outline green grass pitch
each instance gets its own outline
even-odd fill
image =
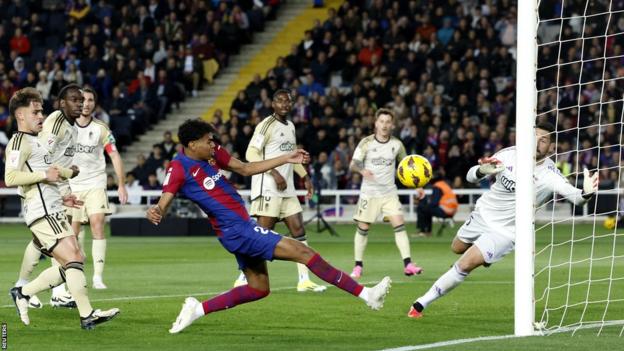
[[[447,229],[444,237],[412,240],[412,257],[426,270],[421,276],[405,277],[402,273],[402,264],[389,227],[383,224],[372,226],[362,280],[368,287],[388,274],[395,281],[383,309],[379,311],[370,311],[362,301],[333,287],[322,293],[296,293],[296,268],[293,263],[281,262],[270,263],[269,268],[273,292],[265,299],[204,317],[178,335],[169,335],[168,329],[179,311],[185,297],[191,295],[201,300],[230,288],[238,273],[234,257],[225,251],[215,238],[161,238],[109,237],[105,281],[110,289],[102,291],[89,290],[94,308],[120,307],[122,313],[114,320],[91,331],[80,330],[77,310],[53,309],[48,305],[49,292],[38,295],[45,305],[41,310],[30,310],[31,326],[21,325],[7,292],[16,279],[23,250],[30,237],[24,225],[2,224],[0,228],[0,282],[4,293],[0,294],[0,322],[6,323],[8,350],[349,350],[377,350],[460,339],[513,334],[513,254],[488,269],[479,268],[463,285],[430,306],[421,320],[411,320],[405,316],[412,301],[426,291],[431,285],[458,257],[448,249],[455,229]],[[539,337],[485,341],[435,348],[441,350],[584,350],[591,349],[614,350],[622,348],[621,327],[605,329],[599,337],[595,329]],[[348,272],[352,267],[352,249],[353,225],[338,225],[339,238],[315,233],[313,227],[308,228],[308,242],[336,267]],[[551,274],[551,286],[570,280],[578,285],[567,295],[564,288],[551,291],[551,303],[574,303],[587,296],[587,285],[582,284],[590,272],[579,263],[570,270],[562,266]],[[575,244],[573,259],[594,251],[595,257],[613,250],[612,238],[585,240]],[[593,261],[592,279],[600,279],[610,275],[624,277],[624,262],[616,260],[613,273],[608,259]],[[606,296],[608,283],[593,284],[589,291],[590,299],[624,299],[624,283],[612,283],[610,296]],[[551,321],[563,319],[566,323],[577,320],[582,310],[571,308],[563,315],[552,312]],[[609,307],[608,319],[624,319],[624,302],[613,302]],[[569,245],[563,244],[553,251],[553,263],[562,262],[570,257]],[[571,226],[563,223],[555,232],[555,241],[563,243],[570,236]],[[599,316],[605,305],[596,302],[584,313]],[[551,237],[547,227],[538,237],[538,247]],[[90,284],[92,265],[88,256],[85,271]],[[592,232],[591,226],[577,226],[574,233]],[[38,266],[35,275],[50,264],[47,259]],[[550,254],[538,256],[538,265],[543,264]],[[624,244],[618,243],[615,254],[622,254]],[[409,224],[409,231],[415,232],[414,224]],[[87,254],[91,241],[87,238]]]

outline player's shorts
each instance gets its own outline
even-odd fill
[[[370,223],[374,223],[381,213],[384,216],[390,216],[403,215],[402,207],[397,194],[385,197],[364,197],[360,196],[358,200],[356,212],[353,219],[359,222]]]
[[[36,247],[40,249],[45,255],[51,255],[51,253],[58,243],[61,238],[68,237],[74,235],[69,222],[64,212],[58,212],[44,217],[32,223],[29,227],[33,235],[33,241]]]
[[[87,223],[90,215],[101,213],[108,215],[112,213],[105,189],[100,188],[96,189],[92,189],[80,192],[73,193],[77,198],[77,199],[85,202],[80,208],[72,208],[72,221],[75,222]]]
[[[262,261],[272,261],[275,248],[283,236],[271,230],[259,226],[253,219],[245,223],[220,230],[222,233],[219,239],[220,242],[226,250],[235,255],[237,261],[241,270],[247,267],[252,266]]]
[[[250,215],[256,217],[263,216],[283,219],[303,211],[301,206],[297,197],[288,197],[266,196],[261,196],[252,201],[250,211]]]
[[[512,239],[513,235],[509,233],[502,233],[500,229],[497,230],[486,223],[479,212],[473,211],[468,219],[457,232],[457,238],[461,241],[468,244],[474,244],[480,251],[486,263],[491,264],[500,260],[514,249],[516,243]]]

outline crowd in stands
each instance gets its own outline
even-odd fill
[[[479,158],[515,144],[515,79],[517,24],[517,1],[507,0],[384,1],[376,0],[370,2],[351,0],[343,3],[337,10],[328,9],[328,18],[305,32],[305,38],[286,55],[277,59],[274,67],[263,76],[257,75],[232,103],[227,122],[222,111],[215,112],[214,121],[220,128],[222,144],[242,157],[253,126],[270,113],[270,97],[277,88],[291,88],[295,101],[292,119],[296,127],[298,142],[311,153],[315,162],[310,171],[320,174],[322,187],[336,189],[358,189],[362,177],[347,170],[353,150],[362,137],[373,133],[373,114],[378,107],[392,108],[397,118],[395,136],[403,141],[408,153],[421,154],[428,158],[437,173],[443,174],[454,188],[471,187],[465,180],[465,173]],[[540,47],[538,80],[540,117],[557,125],[559,140],[557,161],[565,176],[585,167],[593,169],[614,166],[603,171],[602,179],[617,181],[621,156],[617,136],[620,131],[622,85],[612,82],[606,85],[604,95],[599,80],[622,76],[621,57],[606,62],[594,60],[582,66],[580,61],[601,58],[607,42],[606,56],[621,55],[624,36],[614,36],[607,41],[597,36],[605,32],[606,14],[584,27],[581,20],[553,21],[540,25],[540,42],[558,42]],[[540,13],[542,20],[562,17],[561,1],[541,1]],[[575,126],[585,126],[600,121],[614,123],[608,127],[582,129],[577,136]],[[599,135],[606,137],[614,147],[604,147],[599,155],[596,147]],[[564,18],[580,13],[572,5],[563,9]],[[601,13],[608,10],[593,4],[590,13]],[[622,32],[624,22],[620,21],[610,32]],[[596,101],[614,101],[602,110]],[[560,27],[565,28],[560,45],[557,40]],[[552,65],[558,61],[565,64],[560,71]],[[560,79],[559,86],[570,85],[557,91],[556,76]],[[577,40],[584,31],[589,40]],[[554,108],[565,109],[557,115]],[[578,85],[582,69],[582,85]],[[577,122],[579,113],[584,116]],[[560,58],[558,45],[562,46]]]
[[[117,139],[118,147],[122,150],[187,97],[196,95],[206,81],[210,82],[218,69],[228,64],[230,56],[239,52],[240,46],[251,41],[254,33],[264,29],[265,21],[275,18],[279,0],[233,0],[229,1],[173,0],[78,0],[74,1],[58,0],[29,1],[21,0],[0,0],[0,110],[0,159],[3,159],[4,145],[16,126],[8,119],[8,100],[16,90],[30,86],[40,91],[45,101],[44,114],[52,112],[57,95],[61,87],[69,83],[92,86],[100,99],[95,117],[108,123]],[[148,184],[147,175],[139,181]]]

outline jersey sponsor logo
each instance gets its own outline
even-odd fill
[[[394,159],[390,159],[381,157],[377,157],[372,159],[371,160],[372,165],[377,166],[392,166],[394,163]]]
[[[75,154],[75,146],[71,146],[67,148],[66,147],[64,154],[64,156],[73,157]]]
[[[51,157],[53,156],[49,154],[46,154],[44,157],[44,162],[47,164],[52,164]]]
[[[280,145],[280,151],[285,152],[289,152],[294,151],[296,146],[294,143],[289,142],[285,142]]]
[[[94,153],[96,149],[96,146],[85,145],[81,144],[76,144],[75,147],[75,152],[80,153]]]
[[[216,183],[223,175],[222,171],[220,169],[219,172],[213,176],[207,177],[203,180],[203,184],[204,188],[208,190],[212,190],[216,185]]]
[[[509,193],[515,192],[515,187],[516,183],[515,181],[511,179],[506,177],[505,175],[501,175],[500,179],[500,183]]]

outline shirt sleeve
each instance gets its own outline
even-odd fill
[[[363,162],[365,157],[366,149],[368,142],[366,138],[359,143],[354,151],[353,155],[352,160],[355,160]]]
[[[30,147],[26,141],[22,141],[22,137],[14,137],[7,146],[7,151],[5,171],[5,182],[7,186],[16,186],[34,184],[42,181],[46,179],[46,172],[38,172],[24,171],[24,166],[31,153]]]
[[[569,183],[567,179],[564,178],[558,170],[554,169],[554,165],[548,172],[548,184],[551,192],[557,193],[562,196],[568,201],[573,203],[578,206],[585,204],[589,200],[582,197],[582,190],[573,186],[573,185]]]
[[[170,163],[170,167],[167,171],[165,178],[163,182],[163,193],[165,192],[173,194],[176,194],[184,184],[185,180],[185,174],[184,167],[176,159]]]
[[[399,145],[400,145],[396,158],[398,162],[399,162],[404,159],[407,155],[405,147],[403,143],[399,141]]]
[[[250,147],[261,151],[267,143],[270,135],[270,131],[264,126],[269,122],[265,122],[258,125],[255,129],[251,139],[248,145],[248,151]]]
[[[102,126],[102,136],[100,140],[100,141],[103,146],[105,151],[109,154],[113,152],[117,151],[116,146],[116,140],[110,129],[106,128],[107,127]]]
[[[221,145],[217,145],[214,154],[215,159],[220,168],[226,168],[228,165],[231,158],[231,156]]]

